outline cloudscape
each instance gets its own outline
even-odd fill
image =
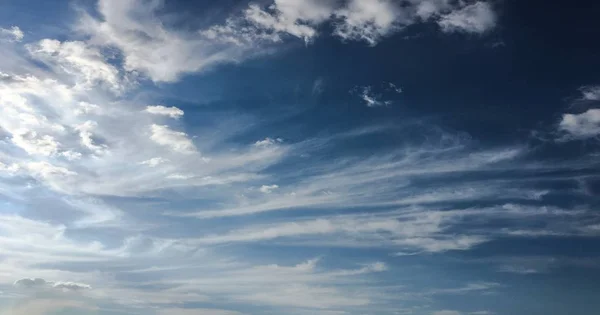
[[[427,0],[60,0],[0,0],[0,315],[251,315],[255,314],[416,315],[594,315],[600,308],[600,88],[600,4],[595,1]]]

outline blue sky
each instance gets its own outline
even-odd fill
[[[0,1],[0,315],[117,314],[183,315],[299,314],[531,315],[594,314],[599,307],[600,253],[599,179],[600,91],[598,4],[587,0],[576,6],[556,1],[348,0],[181,1],[139,0]]]

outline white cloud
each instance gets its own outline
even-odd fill
[[[0,125],[10,141],[2,141],[0,172],[11,174],[0,186],[0,194],[22,198],[6,198],[6,211],[18,211],[19,215],[0,214],[0,251],[4,255],[0,269],[0,289],[13,292],[12,280],[22,278],[17,286],[35,286],[40,280],[25,278],[33,275],[47,279],[72,279],[78,282],[44,281],[44,287],[57,295],[84,296],[90,303],[36,304],[30,308],[8,309],[15,314],[42,314],[65,306],[79,308],[97,300],[121,310],[133,307],[136,313],[189,314],[239,314],[228,310],[200,308],[215,301],[272,308],[275,313],[339,314],[348,309],[358,313],[375,312],[391,295],[372,276],[395,267],[359,255],[343,262],[354,267],[334,268],[339,258],[330,256],[293,263],[281,255],[238,256],[235,250],[222,250],[224,244],[241,245],[251,242],[284,245],[303,245],[310,258],[320,255],[322,246],[370,247],[392,252],[437,253],[449,250],[466,250],[509,232],[488,227],[490,222],[516,221],[511,227],[559,221],[571,229],[581,217],[537,206],[526,209],[517,206],[459,209],[462,201],[498,201],[494,198],[527,199],[532,192],[510,178],[509,188],[501,174],[523,170],[518,149],[481,150],[459,137],[444,133],[435,137],[423,131],[425,141],[403,145],[393,152],[371,152],[354,156],[332,154],[330,150],[342,140],[370,135],[368,131],[354,130],[333,136],[285,141],[275,138],[237,144],[245,129],[234,119],[195,127],[193,136],[161,124],[162,116],[181,117],[176,107],[155,108],[152,114],[134,91],[116,96],[101,87],[123,87],[122,70],[143,73],[158,81],[174,81],[183,73],[201,71],[220,62],[247,59],[245,53],[294,36],[311,40],[326,29],[321,24],[334,20],[333,29],[351,23],[346,35],[372,44],[418,19],[435,19],[453,9],[444,1],[413,1],[393,11],[393,18],[380,10],[385,0],[374,4],[310,1],[276,1],[271,8],[255,7],[255,11],[244,11],[247,28],[231,30],[238,41],[224,45],[207,42],[206,34],[174,32],[161,22],[155,2],[101,1],[101,19],[84,18],[90,40],[85,42],[43,42],[44,50],[31,52],[50,66],[24,75],[0,74]],[[258,215],[249,220],[224,220],[225,226],[200,221],[201,229],[189,229],[193,216],[201,219],[262,213],[289,209],[285,216]],[[121,49],[126,67],[110,77],[111,71],[91,70],[107,64],[104,55],[107,46]],[[462,287],[439,290],[437,294],[461,294],[490,291],[494,284],[472,283]],[[461,175],[490,171],[502,178],[497,181],[479,180],[475,186]],[[162,210],[182,214],[189,219],[158,217]],[[367,104],[385,101],[369,92]],[[212,158],[180,153],[200,151]],[[172,308],[193,303],[196,309]],[[373,6],[359,11],[351,5]],[[196,213],[188,213],[190,204],[198,208]],[[259,48],[251,41],[262,37]],[[107,148],[110,154],[92,154]],[[391,85],[384,87],[393,92],[399,87]],[[251,128],[264,127],[255,120]],[[320,211],[292,212],[304,208]],[[281,187],[262,183],[286,183]],[[448,177],[461,183],[443,181]]]
[[[115,91],[119,91],[124,88],[124,84],[120,77],[119,71],[112,65],[107,63],[100,51],[84,42],[78,41],[70,41],[62,42],[52,39],[43,39],[37,43],[28,45],[29,52],[36,58],[43,61],[52,66],[78,78],[77,86],[81,88],[88,89],[96,84],[104,84]]]
[[[589,138],[598,136],[600,133],[600,109],[590,109],[585,112],[578,114],[564,114],[559,124],[559,129],[567,133],[571,138],[582,139]]]
[[[78,160],[81,159],[82,155],[80,152],[75,151],[71,150],[67,150],[60,153],[60,155],[66,158],[67,160],[72,161]]]
[[[336,11],[336,16],[342,19],[342,22],[337,24],[335,29],[334,34],[345,40],[354,40],[365,41],[370,45],[374,45],[383,37],[387,36],[396,31],[403,24],[409,23],[409,21],[404,15],[402,11],[393,1],[387,0],[376,0],[370,1],[350,0],[347,6]]]
[[[583,100],[592,101],[600,101],[600,86],[585,86],[580,88]]]
[[[315,95],[319,95],[323,93],[324,89],[324,82],[323,78],[317,78],[313,83],[312,90],[312,94]]]
[[[254,146],[259,147],[269,147],[283,142],[283,139],[279,138],[275,138],[275,139],[268,137],[262,140],[259,140],[254,143]]]
[[[50,135],[40,135],[35,131],[24,129],[14,131],[11,141],[17,146],[23,149],[29,154],[34,155],[36,154],[45,156],[49,156],[57,153],[60,143],[56,141],[54,137]]]
[[[453,5],[451,0],[414,0],[412,1],[416,7],[415,15],[423,20],[427,20],[432,17],[434,17],[444,12],[448,12],[453,9]]]
[[[486,241],[480,237],[462,235],[444,235],[444,224],[452,220],[450,217],[445,218],[439,214],[429,213],[396,216],[364,218],[350,216],[346,218],[342,217],[337,218],[300,221],[253,227],[234,231],[223,235],[209,235],[196,241],[201,244],[216,244],[236,242],[253,242],[285,238],[308,241],[317,237],[323,244],[335,246],[335,239],[343,240],[340,246],[396,246],[403,248],[420,250],[426,252],[441,252],[449,250],[466,250]]]
[[[172,130],[167,125],[161,125],[153,124],[151,127],[152,136],[149,138],[160,145],[167,146],[171,148],[175,151],[182,153],[192,153],[196,152],[196,147],[186,133]]]
[[[62,282],[58,281],[60,282],[54,282],[52,286],[55,289],[65,290],[68,291],[74,291],[87,290],[91,289],[91,286],[86,284],[81,283],[69,282]]]
[[[9,28],[1,28],[0,26],[0,39],[6,39],[10,41],[14,41],[19,42],[24,38],[24,34],[21,29],[17,26],[13,26]]]
[[[91,36],[91,42],[99,45],[119,48],[123,54],[125,70],[131,72],[139,72],[146,75],[156,82],[169,82],[176,81],[181,74],[197,72],[223,62],[233,62],[239,59],[244,59],[243,50],[239,50],[235,47],[224,46],[213,41],[208,41],[202,37],[183,33],[167,29],[154,15],[159,6],[159,1],[147,2],[140,0],[125,0],[121,1],[99,0],[98,5],[100,19],[85,14],[80,21],[79,28],[82,32]]]
[[[4,163],[0,162],[0,171],[9,173],[10,174],[15,174],[18,170],[19,172],[20,167],[18,164],[14,163],[8,165]]]
[[[74,110],[75,114],[78,115],[82,115],[101,112],[101,110],[100,106],[81,101],[78,104]]]
[[[166,107],[162,105],[154,105],[152,106],[147,106],[145,110],[147,112],[151,114],[168,116],[175,119],[178,119],[184,115],[184,111],[176,107]]]
[[[194,177],[192,175],[188,175],[177,173],[173,174],[171,174],[166,177],[169,179],[182,180],[186,180]]]
[[[462,315],[462,313],[458,311],[450,310],[442,310],[438,311],[435,311],[431,314],[434,315]]]
[[[370,86],[365,86],[363,87],[358,87],[358,92],[360,97],[368,107],[374,107],[387,106],[391,104],[392,102],[388,100],[382,100],[382,95],[380,94],[376,94],[372,92],[372,87]]]
[[[80,124],[75,126],[75,130],[79,132],[80,140],[83,146],[97,154],[102,154],[109,148],[105,145],[100,145],[96,144],[93,138],[92,130],[97,129],[97,122],[88,120]]]
[[[279,186],[277,185],[262,185],[259,189],[260,192],[268,194],[279,188]]]
[[[393,83],[389,82],[388,84],[390,88],[391,89],[395,92],[397,93],[401,93],[403,92],[402,88],[397,86]]]
[[[275,11],[274,15],[264,11],[256,4],[251,4],[245,13],[245,19],[260,28],[275,33],[273,34],[286,33],[297,37],[309,42],[317,33],[314,27],[299,21],[302,19],[311,22],[315,19],[319,22],[331,12],[326,6],[323,6],[325,13],[324,15],[318,8],[320,2],[314,1],[307,1],[303,2],[285,0],[287,1],[276,1],[271,8]],[[324,1],[320,3],[325,3],[328,1]]]
[[[121,1],[99,0],[98,8],[99,18],[85,13],[80,20],[79,30],[90,37],[93,44],[105,47],[117,47],[123,54],[125,70],[132,73],[140,72],[156,82],[174,82],[183,74],[204,71],[222,63],[236,63],[246,59],[270,53],[289,38],[299,38],[308,43],[315,39],[328,22],[332,27],[334,35],[344,40],[363,41],[373,46],[385,37],[393,34],[410,25],[439,18],[441,14],[446,14],[439,22],[444,31],[484,32],[495,26],[495,15],[488,3],[480,2],[465,7],[462,1],[454,2],[443,0],[412,0],[401,5],[392,0],[381,0],[363,1],[359,0],[341,1],[330,0],[316,1],[275,0],[263,6],[252,2],[240,12],[233,13],[223,24],[209,25],[193,32],[177,31],[166,27],[158,13],[160,6],[159,0],[147,3],[142,0],[127,0]]]
[[[497,17],[490,4],[486,2],[477,2],[442,16],[437,22],[443,32],[448,32],[484,33],[494,28],[497,22]]]
[[[149,166],[150,167],[155,167],[161,164],[168,162],[170,160],[160,157],[156,157],[140,162],[140,164]]]

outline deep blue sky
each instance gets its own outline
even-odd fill
[[[600,4],[593,0],[570,3],[556,1],[334,0],[196,1],[142,0],[20,1],[0,1],[0,212],[0,314],[67,314],[238,315],[243,314],[592,315],[600,308],[599,178],[600,92]]]

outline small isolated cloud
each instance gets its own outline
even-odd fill
[[[24,34],[21,29],[17,26],[13,26],[9,28],[0,28],[0,39],[11,41],[19,42],[24,38]]]
[[[312,93],[314,95],[320,95],[324,90],[324,82],[323,78],[318,78],[313,82]]]
[[[191,141],[186,133],[172,130],[167,125],[161,125],[153,124],[151,127],[151,131],[152,133],[150,139],[156,143],[160,145],[169,147],[178,152],[183,153],[191,153],[196,152],[196,148],[192,141]]]
[[[263,193],[269,194],[280,187],[277,185],[263,185],[258,189]]]
[[[188,175],[177,173],[173,174],[171,174],[167,176],[168,179],[183,180],[189,179],[194,177],[192,175]]]
[[[145,110],[147,112],[154,115],[161,115],[168,116],[175,119],[178,119],[184,115],[184,111],[176,107],[168,107],[161,105],[155,105],[151,106],[147,106]]]
[[[458,311],[450,310],[442,310],[438,311],[435,311],[431,314],[434,315],[462,315],[462,313]]]
[[[559,124],[559,129],[567,134],[568,138],[583,139],[595,137],[600,134],[600,109],[590,109],[585,112],[578,114],[564,114]]]
[[[56,282],[51,286],[55,289],[59,289],[65,291],[76,291],[87,290],[91,289],[91,286],[86,284],[81,283],[69,282]]]
[[[150,167],[155,167],[161,164],[168,162],[170,160],[160,157],[156,157],[140,162],[140,164],[149,166]]]
[[[398,93],[402,93],[403,91],[401,87],[399,87],[393,83],[389,82],[388,85],[389,89],[390,89],[395,92]]]
[[[267,138],[255,142],[254,145],[256,147],[269,147],[283,142],[283,139],[279,138],[275,138],[275,139],[268,137]]]
[[[583,100],[592,101],[600,101],[600,86],[585,86],[580,88]]]
[[[392,104],[392,101],[388,100],[383,100],[381,94],[377,94],[373,92],[372,86],[366,86],[362,87],[357,87],[350,92],[354,92],[358,91],[359,96],[364,102],[367,107],[375,107],[388,106]]]
[[[494,28],[497,22],[497,17],[490,4],[486,2],[476,2],[461,9],[449,13],[443,16],[438,20],[438,24],[444,32],[454,32],[475,33],[482,34]]]

